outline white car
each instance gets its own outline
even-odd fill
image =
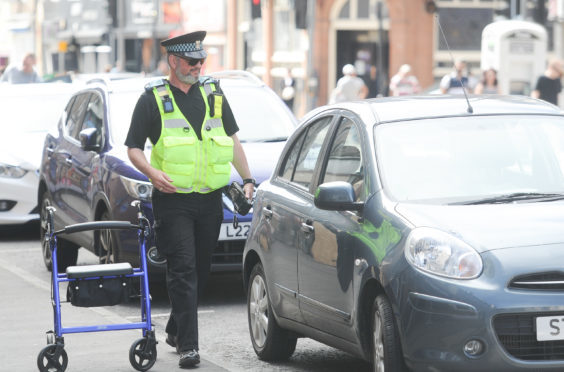
[[[71,94],[79,88],[76,84],[54,83],[32,84],[13,84],[1,83],[0,88],[0,116],[2,136],[0,136],[0,225],[10,225],[23,224],[40,218],[37,204],[38,176],[42,153],[42,147],[46,133],[51,127],[55,126]]]

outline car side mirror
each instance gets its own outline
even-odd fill
[[[353,186],[350,183],[342,181],[336,181],[334,182],[329,182],[319,185],[315,193],[314,200],[315,206],[320,209],[341,211],[348,210],[362,211],[365,203],[359,202],[355,202],[355,194]]]
[[[100,145],[97,141],[98,135],[98,130],[95,128],[87,128],[82,130],[79,134],[80,144],[81,142],[81,148],[86,151],[100,151]]]

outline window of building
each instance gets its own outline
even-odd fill
[[[381,6],[382,18],[388,18],[388,12],[386,4],[386,0],[348,0],[344,2],[340,10],[338,18],[342,20],[351,19],[378,19],[378,7]]]
[[[448,50],[448,46],[452,50],[480,50],[481,46],[481,35],[484,27],[493,21],[494,9],[482,8],[439,8],[439,20],[448,44],[443,40],[442,33],[439,37],[438,44],[439,50]]]

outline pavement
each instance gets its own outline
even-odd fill
[[[47,345],[45,332],[54,329],[50,284],[36,277],[31,276],[25,271],[0,258],[0,281],[1,285],[0,312],[0,371],[23,372],[38,371],[37,358],[41,350]],[[129,361],[129,349],[136,340],[142,337],[141,329],[131,330],[65,334],[65,350],[68,356],[68,364],[66,371],[82,371],[123,372],[135,371]],[[78,308],[66,303],[62,305],[62,325],[65,327],[125,323],[133,321],[120,316],[109,307]],[[175,350],[165,343],[166,333],[157,327],[157,361],[150,371],[154,372],[185,371],[178,366],[179,358]],[[203,358],[198,366],[191,370],[221,372],[228,370]],[[59,286],[62,294],[66,293],[66,282]]]

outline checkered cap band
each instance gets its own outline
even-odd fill
[[[165,47],[167,51],[167,52],[176,53],[194,52],[203,50],[202,46],[200,42],[196,43],[190,43],[178,44],[167,46]]]

